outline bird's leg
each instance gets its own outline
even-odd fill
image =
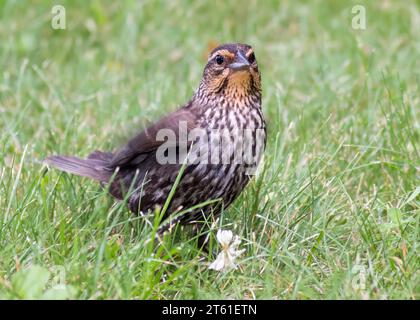
[[[194,234],[198,237],[197,240],[197,248],[202,251],[211,256],[214,257],[217,255],[215,251],[215,250],[210,247],[210,226],[205,222],[198,222],[193,225],[193,230]]]

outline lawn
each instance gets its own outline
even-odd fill
[[[66,29],[56,30],[51,27],[51,9],[56,1],[0,1],[0,298],[153,299],[420,299],[420,126],[420,5],[418,1],[274,1],[211,1],[60,1],[66,10]],[[46,169],[41,162],[46,156],[59,153],[85,156],[95,149],[113,150],[141,128],[185,103],[197,87],[210,47],[223,42],[243,42],[253,45],[262,75],[264,112],[269,133],[264,162],[254,180],[214,226],[210,233],[211,247],[218,251],[216,233],[219,228],[231,230],[243,240],[239,248],[246,250],[238,260],[238,269],[220,273],[207,268],[214,258],[200,251],[188,229],[178,229],[158,244],[148,240],[155,232],[156,218],[141,218],[131,214],[124,203],[116,203],[96,184],[90,180]],[[359,3],[366,9],[366,29],[352,28],[352,7]]]

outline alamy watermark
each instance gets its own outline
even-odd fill
[[[236,165],[242,165],[245,169],[247,174],[251,175],[255,174],[258,165],[263,155],[265,139],[265,133],[264,129],[243,128],[243,129],[213,129],[196,128],[188,130],[186,121],[180,121],[177,133],[170,129],[162,129],[157,132],[155,141],[162,142],[156,152],[156,158],[158,163],[163,165],[168,164],[185,164]]]
[[[60,5],[56,5],[52,7],[51,12],[52,17],[51,20],[51,27],[55,30],[57,30],[62,29],[62,30],[66,29],[66,10],[64,6]]]
[[[353,6],[351,11],[354,15],[352,19],[352,23],[351,24],[353,29],[358,30],[365,30],[366,28],[366,8],[362,5],[356,5],[354,6]]]

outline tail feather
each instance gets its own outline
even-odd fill
[[[76,175],[88,177],[101,182],[108,182],[110,179],[113,173],[107,166],[109,162],[112,157],[112,153],[103,153],[99,151],[95,151],[86,159],[81,159],[76,157],[70,156],[61,156],[57,155],[48,157],[45,161],[47,164],[60,170]]]

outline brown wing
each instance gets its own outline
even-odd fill
[[[196,115],[187,109],[183,108],[165,117],[139,134],[133,138],[123,147],[115,153],[110,163],[110,168],[123,167],[126,165],[140,164],[147,156],[151,152],[155,151],[165,141],[159,141],[156,139],[159,131],[163,129],[168,129],[174,132],[178,140],[180,122],[186,122],[187,128],[188,131],[196,127]]]

